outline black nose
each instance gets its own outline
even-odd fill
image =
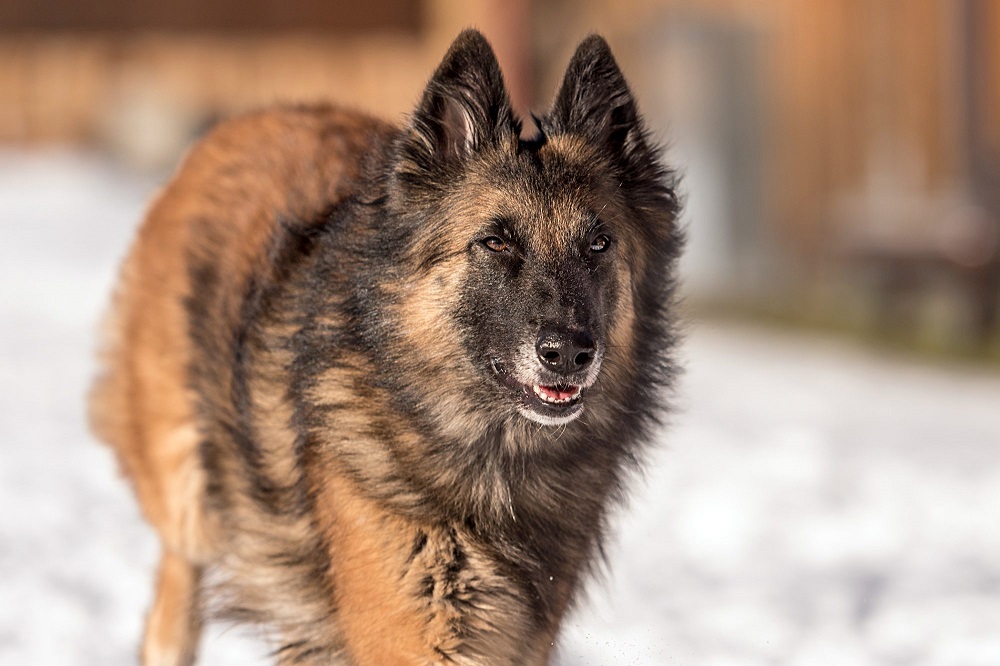
[[[596,351],[593,337],[586,331],[563,331],[543,329],[536,342],[536,350],[540,361],[544,367],[561,374],[568,374],[583,370],[592,362]]]

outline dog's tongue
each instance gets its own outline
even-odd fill
[[[568,399],[574,396],[579,392],[579,388],[575,386],[566,386],[562,387],[556,386],[539,386],[539,389],[548,397],[554,400],[563,400]]]

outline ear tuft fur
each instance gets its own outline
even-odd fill
[[[582,136],[610,160],[622,184],[628,186],[634,204],[647,210],[666,211],[668,220],[673,221],[679,213],[680,205],[676,189],[678,182],[676,173],[662,165],[659,147],[650,139],[632,93],[606,41],[598,35],[591,35],[579,44],[567,68],[562,84],[551,109],[541,121],[541,130],[548,135],[566,134]]]
[[[568,66],[559,92],[546,120],[552,131],[582,134],[616,153],[623,156],[644,145],[644,129],[632,94],[604,37],[591,35],[580,43]]]
[[[485,37],[478,30],[467,29],[456,38],[431,79],[412,118],[408,134],[408,156],[420,166],[428,167],[445,162],[460,162],[476,151],[504,139],[518,136],[519,129],[495,54]]]

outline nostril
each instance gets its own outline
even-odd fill
[[[594,361],[596,353],[596,346],[590,333],[584,330],[571,330],[550,329],[543,330],[536,341],[536,349],[539,361],[548,370],[562,374],[568,374],[582,370]]]

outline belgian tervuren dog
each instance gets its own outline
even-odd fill
[[[164,547],[142,649],[143,664],[176,666],[193,662],[202,618],[213,614],[263,625],[273,635],[279,664],[480,664],[522,666],[548,662],[564,615],[599,556],[608,514],[664,412],[664,393],[673,376],[674,267],[681,247],[673,173],[663,166],[607,43],[594,35],[579,45],[550,111],[537,118],[538,134],[522,137],[495,56],[481,33],[470,30],[457,37],[404,128],[335,107],[282,107],[222,123],[195,147],[149,211],[122,270],[104,355],[105,369],[91,399],[95,429],[114,449]]]

